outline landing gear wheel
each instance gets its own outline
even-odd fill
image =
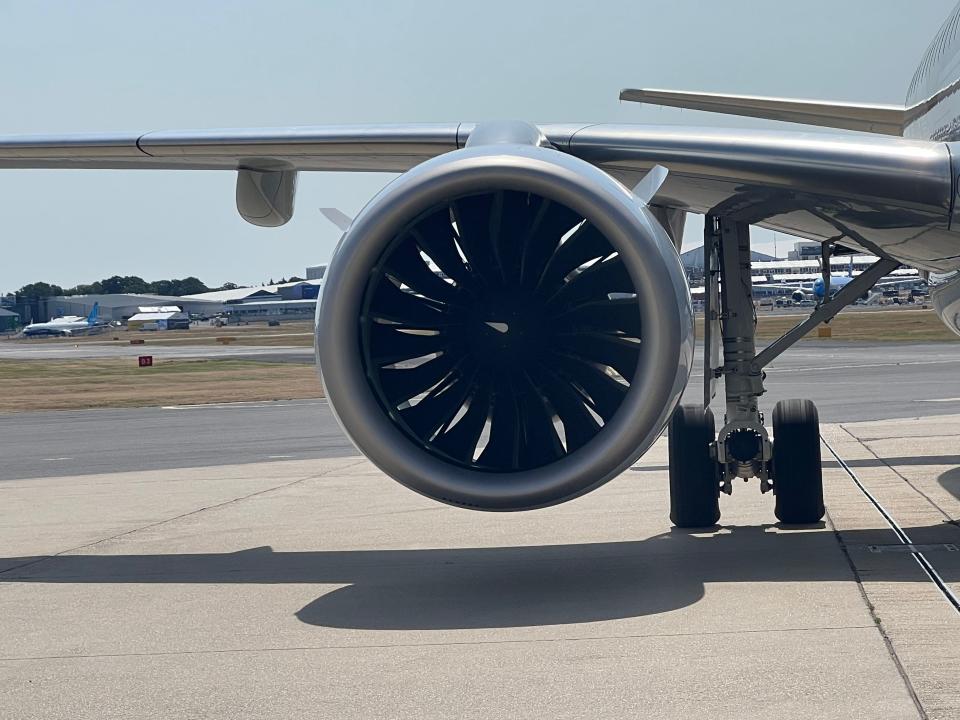
[[[773,489],[776,497],[775,515],[781,522],[791,524],[809,524],[819,522],[824,514],[818,412],[812,400],[782,400],[775,405],[772,418],[774,439],[773,444]]]
[[[676,409],[670,421],[668,440],[671,518],[674,525],[680,528],[710,527],[716,524],[720,518],[719,501],[719,482],[716,463],[710,453],[710,445],[715,439],[714,417],[710,409],[692,405],[682,405]]]

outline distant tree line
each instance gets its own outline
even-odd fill
[[[240,288],[236,283],[228,282],[217,288],[210,288],[197,278],[193,276],[181,279],[160,280],[149,282],[137,276],[115,276],[88,284],[80,284],[74,287],[66,288],[44,282],[37,282],[28,284],[19,289],[16,294],[24,297],[37,298],[94,294],[151,294],[171,296],[180,296],[196,294],[216,290],[227,290]]]

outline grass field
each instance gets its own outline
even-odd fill
[[[841,313],[830,322],[832,338],[818,338],[816,328],[805,337],[805,341],[829,343],[833,340],[883,342],[889,341],[902,342],[944,341],[957,342],[960,338],[946,327],[933,310],[910,310],[849,311]],[[760,341],[772,340],[805,319],[806,315],[777,313],[761,310],[758,313],[757,336]],[[697,338],[703,338],[703,317],[697,317]]]
[[[0,362],[0,412],[36,410],[50,410],[272,400],[321,397],[322,389],[314,367],[310,365],[259,362],[243,360],[160,360],[153,367],[139,368],[132,358],[95,360],[17,360]]]

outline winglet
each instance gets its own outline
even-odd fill
[[[320,212],[343,232],[346,233],[354,220],[338,209],[334,208],[320,208]]]
[[[655,165],[633,189],[633,194],[645,204],[649,204],[657,193],[667,177],[669,172],[666,167],[659,165]]]

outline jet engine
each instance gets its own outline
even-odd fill
[[[444,503],[480,510],[525,510],[557,504],[590,491],[628,468],[661,435],[690,375],[693,351],[693,318],[688,287],[673,243],[641,198],[598,168],[540,143],[520,144],[507,140],[458,149],[423,163],[393,181],[366,206],[345,233],[331,261],[317,314],[316,353],[327,398],[344,431],[364,454],[383,471],[411,489]]]

